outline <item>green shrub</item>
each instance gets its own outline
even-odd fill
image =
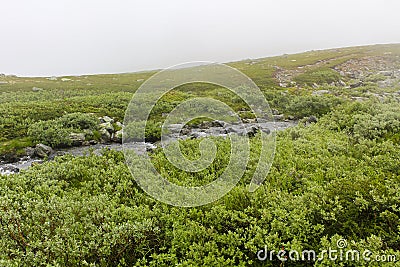
[[[71,145],[71,141],[69,138],[69,134],[73,131],[69,128],[64,128],[62,124],[54,119],[49,121],[41,121],[33,124],[29,127],[28,132],[28,136],[30,136],[34,142],[38,143],[42,143],[48,145],[52,147],[62,147]]]
[[[83,113],[71,113],[65,115],[58,119],[59,123],[61,123],[62,127],[65,128],[71,128],[75,130],[87,130],[85,129],[93,130],[97,129],[97,127],[99,123],[98,119],[92,115]]]

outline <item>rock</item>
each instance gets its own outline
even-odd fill
[[[385,88],[393,86],[395,84],[395,80],[391,79],[389,79],[382,81],[378,81],[377,84],[380,88]]]
[[[32,90],[34,92],[44,91],[43,90],[43,88],[33,87]]]
[[[357,82],[350,84],[350,88],[354,89],[355,88],[359,87],[363,85],[363,82],[361,81],[357,81]]]
[[[100,117],[99,119],[101,123],[114,123],[114,119],[111,118],[107,116],[102,116],[104,117]]]
[[[311,115],[307,120],[308,123],[314,123],[318,122],[318,120],[315,116]]]
[[[89,144],[92,145],[96,145],[98,142],[95,140],[89,140]]]
[[[47,78],[48,80],[53,81],[57,81],[57,77],[54,76],[52,77]]]
[[[0,169],[0,173],[5,174],[10,174],[19,173],[20,169],[14,166],[10,165],[5,165],[7,166],[2,166]]]
[[[256,135],[259,130],[259,128],[255,126],[251,126],[250,128],[246,129],[246,134],[250,137],[254,137]]]
[[[6,81],[0,81],[0,85],[3,84],[8,84],[8,82]]]
[[[114,142],[122,143],[123,135],[123,130],[120,130],[118,131],[114,134],[112,139],[113,139]]]
[[[288,115],[288,120],[295,120],[295,117],[291,115]]]
[[[190,138],[194,139],[206,137],[207,135],[206,133],[202,132],[195,132],[191,134],[190,137]]]
[[[110,133],[114,132],[114,128],[112,124],[113,123],[108,122],[104,122],[106,123],[102,123],[99,125],[101,129],[105,129],[106,130]]]
[[[392,72],[394,71],[379,71],[378,74],[389,77],[392,77],[394,73]]]
[[[72,79],[67,78],[63,78],[60,80],[64,82],[68,81],[72,81]]]
[[[276,109],[272,109],[271,111],[273,115],[278,115],[281,113]]]
[[[313,83],[312,87],[315,89],[319,88],[320,87],[317,83]]]
[[[35,148],[31,147],[27,147],[26,149],[25,147],[25,154],[29,157],[33,157],[35,154]]]
[[[100,130],[101,138],[102,142],[110,142],[111,138],[111,134],[110,133],[107,129],[103,128],[101,129]]]
[[[338,84],[339,86],[343,86],[343,87],[347,86],[345,82],[343,80],[339,80]]]
[[[72,133],[69,135],[69,139],[71,140],[73,146],[81,146],[85,140],[85,134],[83,133]]]
[[[116,122],[115,125],[120,128],[122,129],[124,126],[121,122]]]
[[[281,115],[273,115],[273,119],[276,120],[280,121],[283,120],[284,120],[284,114],[279,114]]]
[[[181,135],[189,135],[191,131],[189,128],[185,127],[183,128],[182,128],[181,132],[180,130]]]
[[[325,94],[329,94],[331,92],[327,90],[317,90],[319,91],[315,91],[311,94],[314,96],[321,96]]]
[[[53,152],[52,148],[46,145],[42,144],[37,144],[35,147],[35,155],[41,158],[43,158],[47,157]]]

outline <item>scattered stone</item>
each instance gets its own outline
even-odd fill
[[[207,137],[207,134],[204,132],[195,132],[191,134],[190,137],[191,139],[195,139],[200,138]]]
[[[359,87],[360,87],[364,84],[363,83],[362,81],[357,81],[357,82],[350,84],[350,88],[353,89]]]
[[[392,77],[394,73],[392,72],[394,71],[379,71],[378,74],[389,77]]]
[[[273,115],[278,115],[281,113],[276,109],[272,109],[271,111]]]
[[[377,84],[380,88],[385,88],[393,86],[395,84],[396,80],[392,79],[388,79],[383,81],[378,81]]]
[[[95,140],[89,140],[89,144],[92,145],[96,145],[98,142]]]
[[[102,123],[99,125],[101,129],[104,129],[111,133],[112,133],[114,132],[114,128],[111,122],[104,122],[106,123]]]
[[[104,117],[100,117],[99,119],[101,123],[114,123],[114,119],[111,118],[107,116],[102,116]]]
[[[277,115],[273,115],[273,119],[275,120],[279,120],[278,121],[284,120],[284,114],[281,114]]]
[[[29,157],[33,157],[35,154],[35,148],[31,147],[27,147],[26,149],[25,147],[25,154]]]
[[[308,123],[317,123],[318,121],[318,120],[315,116],[311,115],[307,120]]]
[[[123,135],[123,130],[120,130],[116,132],[113,136],[113,141],[115,142],[122,143]]]
[[[33,87],[32,90],[34,92],[44,91],[43,90],[43,88]]]
[[[314,96],[321,96],[327,94],[328,94],[331,92],[327,90],[317,90],[319,91],[315,91],[311,94]]]
[[[104,142],[110,142],[111,138],[111,134],[110,133],[107,129],[103,128],[101,130],[100,128],[101,139]]]
[[[251,126],[250,128],[246,129],[246,134],[250,137],[254,137],[256,135],[259,130],[259,128],[255,126]]]
[[[20,169],[14,166],[11,165],[7,165],[0,168],[0,174],[10,174],[19,173]]]
[[[83,133],[72,133],[69,135],[69,139],[70,139],[73,146],[79,146],[83,144],[84,141],[85,143],[85,134]]]
[[[34,154],[40,158],[44,158],[49,156],[53,151],[52,148],[46,145],[42,144],[37,144],[35,147],[35,152]]]

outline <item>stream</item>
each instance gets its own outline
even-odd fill
[[[184,134],[174,133],[174,130],[181,128],[183,125],[170,125],[169,129],[173,132],[166,139],[174,140],[178,139],[199,138],[211,136],[227,136],[227,132],[231,133],[243,134],[250,129],[255,127],[259,130],[268,133],[272,131],[281,131],[287,128],[297,125],[297,121],[280,121],[276,122],[245,123],[245,129],[240,124],[230,125],[228,132],[225,126],[216,126],[204,128],[193,128],[188,132]],[[95,154],[100,155],[103,149],[109,149],[118,151],[122,151],[123,147],[122,143],[116,143],[102,144],[100,143],[95,145],[74,147],[59,149],[54,149],[52,154],[49,156],[49,160],[55,159],[53,157],[69,154],[76,156],[81,156],[88,155],[90,150]],[[38,163],[42,163],[43,159],[27,157],[26,156],[13,163],[0,162],[0,175],[6,175],[18,173],[21,170],[25,170],[32,166],[32,164]],[[143,153],[148,150],[156,149],[158,143],[154,144],[152,143],[134,142],[129,144],[143,149]]]

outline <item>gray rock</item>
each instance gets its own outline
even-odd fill
[[[254,137],[256,135],[259,130],[259,128],[255,126],[251,126],[250,128],[246,129],[246,134],[250,137]]]
[[[273,115],[273,119],[276,120],[280,121],[283,120],[284,120],[284,114],[279,114],[281,115]]]
[[[33,157],[35,154],[35,148],[31,147],[27,147],[26,149],[25,147],[25,154],[29,157]]]
[[[276,109],[272,109],[271,111],[273,115],[278,115],[281,113]]]
[[[99,133],[101,134],[101,138],[102,142],[110,142],[111,138],[111,135],[108,130],[107,130],[103,128],[104,129],[100,129]]]
[[[114,123],[114,119],[111,118],[107,116],[102,116],[104,117],[100,117],[99,119],[101,123]]]
[[[73,146],[81,146],[85,140],[85,134],[83,133],[72,133],[69,135],[69,139],[70,139]]]
[[[33,87],[32,90],[34,92],[44,91],[43,90],[43,88]]]
[[[314,123],[318,122],[318,120],[315,116],[311,115],[307,120],[308,123]]]
[[[123,134],[123,130],[120,130],[118,131],[114,134],[112,139],[113,139],[114,142],[122,143]]]
[[[389,77],[393,76],[394,72],[393,74],[393,71],[379,71],[378,74]]]
[[[41,158],[44,158],[48,156],[53,152],[52,148],[43,144],[37,144],[35,147],[35,155]]]
[[[101,129],[104,129],[111,133],[114,132],[114,128],[111,122],[105,122],[103,123],[102,123],[99,125]]]
[[[327,94],[328,94],[331,92],[327,90],[317,90],[319,91],[315,91],[311,94],[314,96],[321,96]]]
[[[20,169],[14,166],[10,165],[5,165],[7,166],[2,166],[0,169],[0,173],[7,174],[19,173]]]
[[[191,134],[190,137],[190,138],[195,139],[200,138],[207,137],[207,134],[203,132],[195,132]]]
[[[361,81],[357,81],[357,82],[350,84],[350,88],[354,89],[355,88],[359,87],[363,85],[363,82]]]

